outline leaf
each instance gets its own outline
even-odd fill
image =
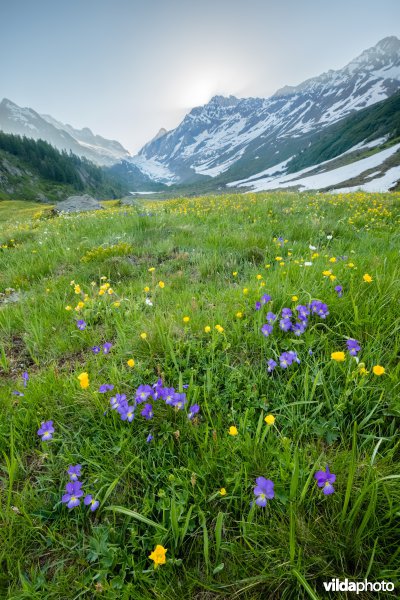
[[[117,513],[124,514],[127,516],[131,517],[148,525],[156,528],[166,532],[168,530],[162,526],[148,518],[135,511],[119,506],[104,507],[106,508],[103,510],[111,510]]]

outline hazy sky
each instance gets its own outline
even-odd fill
[[[400,0],[79,0],[0,0],[0,98],[7,97],[21,106],[28,106],[78,128],[88,125],[95,133],[118,140],[131,152],[135,152],[163,127],[173,129],[193,106],[204,104],[215,94],[268,97],[285,84],[293,85],[331,68],[340,68],[364,50],[388,35],[400,36]]]

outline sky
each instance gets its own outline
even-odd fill
[[[21,106],[27,106],[77,128],[90,127],[94,133],[119,141],[134,154],[162,128],[173,129],[194,106],[205,104],[214,94],[267,97],[285,85],[294,85],[330,69],[338,69],[386,36],[393,35],[400,37],[400,0],[394,0],[142,0],[0,0],[0,99],[6,97]]]

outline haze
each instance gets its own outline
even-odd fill
[[[96,133],[119,141],[133,154],[162,128],[173,129],[192,107],[206,103],[214,94],[267,97],[286,84],[295,85],[308,78],[332,68],[340,68],[364,50],[388,35],[399,35],[400,3],[396,0],[322,2],[318,0],[297,1],[241,0],[204,0],[200,3],[177,0],[130,1],[126,0],[71,0],[67,2],[16,0],[0,0],[0,98],[7,97],[18,104],[32,108],[78,128],[88,126]]]

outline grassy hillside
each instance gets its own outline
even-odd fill
[[[248,600],[326,598],[322,582],[337,579],[399,582],[399,511],[400,507],[398,365],[399,194],[334,196],[279,193],[236,195],[142,203],[138,208],[114,207],[94,213],[47,218],[45,213],[32,215],[26,203],[4,203],[0,245],[1,416],[0,421],[0,590],[12,600],[130,599],[199,600],[236,597]],[[281,330],[282,309],[307,316],[305,331]],[[67,483],[75,466],[85,494]],[[54,424],[47,442],[36,432],[49,420]],[[134,414],[113,408],[121,399],[123,393]],[[83,504],[88,493],[98,504]],[[398,589],[381,597],[397,599]],[[367,591],[358,598],[379,597]],[[105,383],[115,388],[104,392]]]
[[[27,200],[55,201],[76,193],[89,193],[98,198],[122,197],[129,189],[108,169],[103,169],[95,165],[88,160],[68,153],[59,151],[43,140],[36,141],[32,139],[4,133],[0,131],[0,200],[23,198]]]

